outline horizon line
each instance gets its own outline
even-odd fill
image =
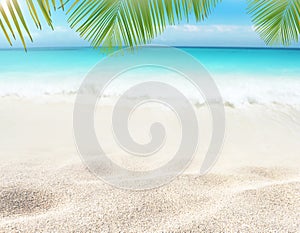
[[[269,46],[193,46],[177,45],[173,46],[163,45],[152,45],[154,46],[149,45],[149,47],[162,47],[167,46],[165,47],[185,48],[190,48],[217,49],[264,49],[269,50],[267,49],[273,50],[271,49],[284,50],[300,50],[300,46],[296,47],[292,47],[274,46],[275,47]],[[79,49],[84,48],[88,49],[89,48],[97,50],[97,49],[101,49],[103,47],[95,48],[91,46],[41,46],[39,47],[27,47],[27,50],[44,49]],[[0,51],[19,50],[24,50],[24,48],[22,47],[15,47],[1,48],[0,46]],[[140,45],[143,46],[148,46],[146,45]]]

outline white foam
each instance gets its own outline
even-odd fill
[[[300,78],[282,77],[265,77],[238,75],[217,75],[214,79],[226,104],[233,107],[239,107],[254,104],[261,104],[265,105],[274,104],[279,104],[295,106],[300,106]],[[83,79],[81,75],[74,75],[67,77],[63,74],[54,74],[49,75],[45,74],[25,75],[21,74],[7,75],[5,79],[0,79],[0,97],[11,96],[16,96],[22,98],[26,97],[31,98],[46,96],[75,96]],[[201,105],[204,100],[198,90],[185,79],[177,75],[172,74],[164,75],[156,74],[155,78],[151,75],[151,80],[162,81],[173,86],[179,90],[189,98],[195,100]],[[112,83],[104,93],[107,96],[117,96],[122,94],[127,88],[139,82],[143,82],[147,78],[137,75],[127,79],[125,76]],[[88,91],[94,94],[99,91],[96,84],[91,83],[88,87]],[[57,75],[62,77],[57,79]]]

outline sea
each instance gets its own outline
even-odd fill
[[[215,48],[201,47],[178,47],[178,49],[183,51],[197,60],[208,72],[215,82],[222,96],[224,102],[232,106],[245,106],[255,104],[267,105],[272,104],[296,106],[300,106],[300,49],[278,48],[237,48],[219,47]],[[101,50],[83,47],[71,48],[31,48],[26,52],[22,49],[4,49],[0,50],[0,97],[6,97],[13,96],[19,98],[32,98],[44,96],[74,96],[88,73],[100,62],[110,56]],[[180,77],[174,78],[174,75],[169,75],[163,72],[160,74],[158,69],[155,74],[150,74],[158,76],[160,80],[164,80],[170,83],[179,83],[180,89]],[[121,81],[119,84],[114,86],[113,91],[107,93],[114,95],[118,95],[118,87],[124,86]],[[141,79],[140,75],[133,76],[130,79]],[[161,47],[159,53],[165,54],[165,49]],[[182,82],[182,88],[189,92],[186,86]],[[157,59],[165,59],[166,56],[158,56]],[[125,74],[123,84],[127,82]],[[139,68],[139,72],[143,72],[143,68]],[[144,72],[149,73],[146,67]]]

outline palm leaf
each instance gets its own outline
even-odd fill
[[[221,0],[81,0],[76,0],[67,12],[71,12],[69,20],[71,27],[76,29],[83,38],[91,42],[94,47],[115,47],[127,46],[131,47],[142,44],[145,44],[163,32],[168,24],[173,25],[182,20],[189,20],[190,14],[194,14],[197,21],[203,20],[210,14],[212,10]]]
[[[6,0],[4,3],[3,0],[0,4],[0,26],[6,38],[10,45],[12,45],[11,38],[16,39],[15,33],[15,29],[26,51],[26,46],[24,34],[25,32],[32,42],[32,37],[23,14],[20,6],[18,0]],[[48,25],[53,29],[51,17],[51,5],[55,11],[57,5],[56,0],[36,0],[34,5],[33,0],[26,0],[27,8],[37,28],[42,29],[40,20],[38,16],[36,5],[38,5]],[[63,8],[64,4],[62,0],[59,0],[59,5]]]
[[[268,44],[278,44],[289,45],[294,42],[299,42],[300,24],[300,0],[248,0],[249,5],[248,10],[251,15],[252,13],[253,21],[256,27],[256,30],[264,41]]]
[[[75,28],[83,38],[91,42],[92,46],[116,47],[127,46],[132,47],[149,42],[164,31],[167,25],[173,25],[183,20],[188,22],[192,13],[198,22],[204,19],[211,13],[213,9],[221,0],[26,0],[27,8],[37,28],[42,29],[39,13],[43,16],[49,26],[53,28],[51,17],[51,11],[57,9],[63,8],[67,3],[71,3],[66,12],[70,14],[68,20],[72,28]],[[267,44],[282,43],[280,44],[288,45],[299,40],[300,26],[300,0],[247,0],[249,4],[248,10],[252,17],[257,31]],[[26,50],[25,36],[27,35],[32,41],[31,35],[21,9],[17,0],[6,0],[6,2],[0,4],[0,26],[7,41],[12,45],[12,39],[16,39],[16,34],[20,38]],[[5,3],[6,7],[1,6]]]

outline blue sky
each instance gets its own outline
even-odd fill
[[[223,0],[214,10],[212,14],[204,22],[196,23],[193,19],[189,23],[183,22],[175,26],[168,26],[165,32],[153,41],[154,44],[161,44],[181,46],[243,46],[260,47],[265,46],[264,43],[253,29],[250,17],[246,12],[246,0]],[[42,31],[37,30],[31,22],[29,23],[34,39],[34,43],[27,41],[28,47],[49,47],[72,46],[89,46],[89,43],[85,41],[77,35],[77,33],[70,29],[66,21],[67,19],[63,12],[60,11],[53,14],[53,19],[55,28],[54,32],[45,25]],[[0,36],[0,47],[9,47],[2,34]],[[15,42],[13,47],[21,47],[20,42]],[[294,47],[299,47],[299,43],[298,45],[294,45]]]

